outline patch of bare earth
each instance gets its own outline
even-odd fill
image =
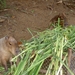
[[[75,24],[75,13],[73,9],[70,9],[67,7],[62,3],[57,4],[57,1],[55,0],[7,0],[7,6],[8,6],[7,10],[3,11],[0,11],[0,16],[4,17],[4,21],[2,22],[0,22],[0,37],[2,37],[8,35],[13,35],[19,40],[23,39],[27,40],[27,39],[31,38],[31,36],[28,30],[26,29],[28,28],[33,31],[42,31],[48,28],[49,28],[50,24],[50,19],[56,15],[60,13],[65,13],[68,19],[69,24],[73,24],[71,25]]]

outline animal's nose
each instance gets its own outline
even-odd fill
[[[20,50],[18,49],[16,49],[16,54],[19,54],[20,52]]]

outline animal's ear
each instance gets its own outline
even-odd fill
[[[5,36],[5,39],[8,40],[9,38],[9,36]]]

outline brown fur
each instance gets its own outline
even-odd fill
[[[68,25],[68,22],[65,14],[63,13],[59,13],[59,14],[55,16],[50,20],[51,24],[56,24],[58,22],[58,18],[60,18],[60,23],[61,27],[64,27]]]
[[[10,59],[14,56],[16,56],[19,52],[17,41],[11,36],[7,36],[0,39],[0,62],[4,67],[6,71],[8,70],[7,63],[8,62],[10,62]]]

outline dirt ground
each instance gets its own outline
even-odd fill
[[[29,32],[27,28],[28,28],[32,31],[42,31],[48,28],[49,28],[50,24],[50,22],[51,18],[60,13],[65,13],[68,20],[68,24],[71,25],[75,25],[75,10],[72,8],[70,8],[63,3],[61,3],[57,4],[57,2],[60,0],[7,0],[7,9],[6,9],[2,11],[1,9],[0,13],[0,17],[2,17],[1,19],[1,21],[3,17],[3,20],[4,21],[0,22],[0,38],[6,36],[6,35],[10,35],[15,36],[15,39],[16,37],[19,42],[21,39],[25,39],[26,40],[30,38],[31,38],[31,34]]]

